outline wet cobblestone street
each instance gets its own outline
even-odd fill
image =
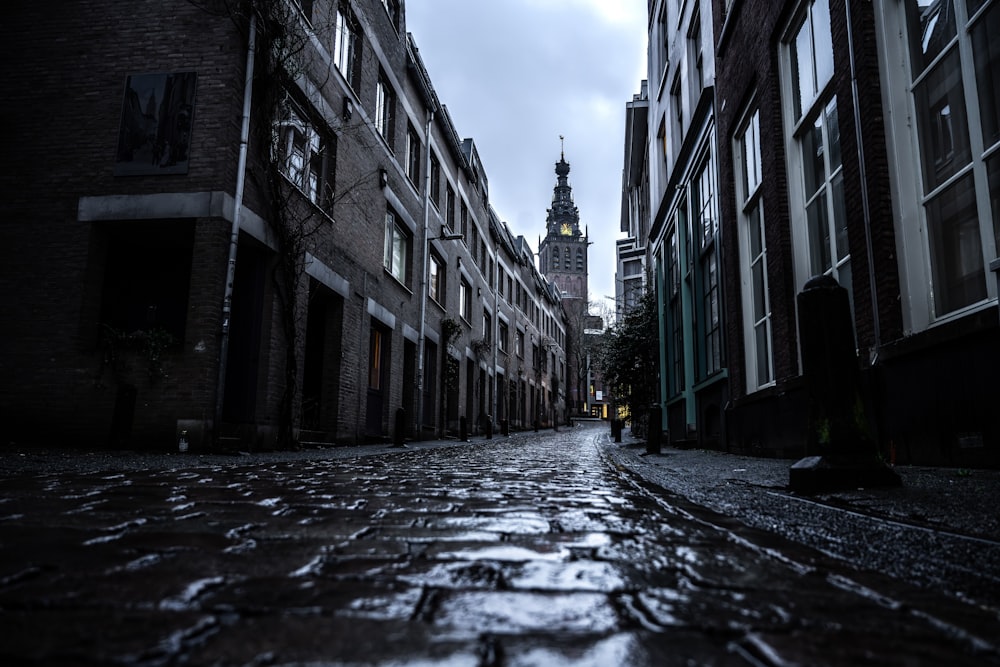
[[[293,664],[362,665],[422,665],[919,664],[998,664],[995,615],[895,579],[852,569],[785,540],[746,528],[658,492],[608,460],[597,443],[604,429],[587,428],[456,446],[340,459],[198,465],[195,458],[174,457],[177,466],[125,472],[57,472],[0,479],[0,660],[3,664],[248,665]]]

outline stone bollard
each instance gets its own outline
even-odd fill
[[[460,416],[460,432],[459,436],[461,442],[468,442],[468,433],[467,418],[464,416]]]
[[[493,439],[493,420],[492,415],[485,415],[485,435],[486,439]]]
[[[501,422],[501,432],[504,437],[509,437],[510,433],[509,428],[509,420],[504,418]]]
[[[818,276],[809,280],[797,298],[802,369],[806,387],[808,406],[806,452],[810,455],[793,465],[790,472],[792,490],[809,492],[839,488],[894,485],[901,484],[898,475],[878,460],[876,444],[870,433],[864,404],[850,308],[847,291],[830,276]]]
[[[622,443],[622,431],[623,429],[622,420],[618,419],[611,419],[611,429],[613,438],[615,443]]]
[[[659,406],[653,406],[648,410],[647,431],[647,441],[646,454],[661,454],[661,437],[662,433],[661,416],[661,411]]]

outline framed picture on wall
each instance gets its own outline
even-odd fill
[[[177,72],[173,73],[150,73],[130,75],[126,78],[114,173],[116,176],[181,174],[187,173],[189,163],[197,72]]]

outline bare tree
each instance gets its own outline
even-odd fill
[[[315,15],[307,25],[299,9],[290,2],[275,0],[188,0],[209,14],[230,19],[245,37],[248,48],[254,43],[254,56],[250,135],[253,158],[247,161],[246,179],[256,196],[275,246],[272,280],[278,306],[280,338],[283,350],[283,382],[278,406],[276,443],[279,448],[296,448],[295,427],[300,421],[300,370],[302,366],[304,329],[308,310],[305,265],[307,252],[331,242],[322,235],[334,218],[334,211],[343,211],[346,219],[371,219],[372,207],[364,205],[378,168],[356,172],[351,181],[295,182],[294,165],[281,129],[287,124],[299,105],[309,106],[310,95],[321,96],[332,75],[330,65],[318,56],[309,35],[333,31],[334,16]],[[374,136],[362,122],[339,117],[319,119],[339,141],[351,141],[374,146]],[[317,145],[316,158],[334,165],[336,141]],[[224,378],[220,377],[219,391],[223,391]]]

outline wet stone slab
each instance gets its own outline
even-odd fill
[[[912,662],[925,655],[936,662],[996,664],[999,660],[988,629],[995,618],[867,573],[830,570],[818,555],[760,541],[725,521],[711,522],[645,487],[604,460],[589,430],[526,439],[350,459],[133,471],[125,474],[61,474],[0,480],[0,660],[5,664],[198,664],[469,665],[854,664],[859,661]]]

